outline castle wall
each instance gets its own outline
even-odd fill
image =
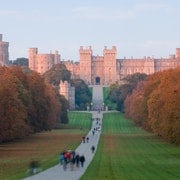
[[[180,66],[180,48],[176,48],[176,55],[170,55],[169,58],[164,58],[156,59],[148,57],[144,57],[140,59],[135,59],[133,58],[129,59],[123,58],[125,59],[117,59],[116,56],[116,47],[112,47],[111,49],[104,48],[103,52],[103,56],[93,56],[91,47],[87,48],[80,47],[80,60],[79,64],[76,65],[78,67],[76,72],[76,74],[74,70],[75,64],[71,61],[71,69],[69,65],[67,65],[67,67],[72,73],[74,77],[78,77],[78,72],[79,74],[81,79],[85,80],[86,83],[97,84],[98,84],[96,80],[99,78],[99,84],[106,85],[113,83],[122,81],[122,79],[128,75],[130,75],[136,73],[144,73],[148,75],[153,73],[171,68],[176,68],[174,67]]]
[[[55,51],[55,54],[49,53],[51,54],[38,54],[38,49],[36,48],[30,48],[29,51],[29,68],[32,70],[39,72],[41,74],[45,73],[47,71],[54,65],[58,63],[60,63],[60,54],[59,56],[58,51]]]
[[[84,80],[88,84],[96,85],[94,84],[108,85],[112,83],[118,82],[120,83],[124,77],[135,73],[139,73],[152,74],[156,72],[180,66],[180,48],[176,49],[176,55],[171,55],[167,58],[156,59],[148,57],[144,57],[140,59],[132,59],[134,58],[129,59],[123,58],[125,59],[116,59],[117,53],[116,47],[113,46],[110,50],[106,46],[103,50],[103,56],[93,56],[93,53],[91,47],[83,47],[81,46],[79,50],[80,62],[66,61],[62,61],[61,63],[65,64],[67,69],[71,72],[73,78],[80,78]],[[42,74],[48,70],[56,63],[60,62],[60,55],[56,52],[53,54],[38,54],[37,48],[29,48],[29,67],[34,70]]]

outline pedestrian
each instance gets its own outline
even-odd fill
[[[84,165],[85,160],[85,156],[82,154],[79,159],[81,164],[81,167],[85,166]]]
[[[75,157],[76,168],[77,167],[79,167],[79,163],[80,157],[78,153],[77,153]]]
[[[85,138],[86,140],[85,136],[82,137],[83,143],[85,143]]]
[[[95,146],[92,146],[91,149],[91,150],[93,154],[95,150]]]
[[[89,137],[87,137],[86,140],[87,144],[89,141]]]
[[[64,157],[63,153],[64,152],[60,153],[59,157],[60,165],[62,165],[64,161]]]

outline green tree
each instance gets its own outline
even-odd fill
[[[59,86],[61,80],[64,81],[68,81],[69,83],[71,75],[70,71],[67,70],[65,65],[63,64],[57,64],[55,65],[49,70],[44,73],[43,76],[45,79],[45,81],[56,86]]]
[[[75,79],[71,81],[72,84],[75,88],[75,103],[77,108],[83,110],[85,110],[88,104],[90,104],[92,100],[92,95],[90,90],[89,89],[87,84],[81,79]]]

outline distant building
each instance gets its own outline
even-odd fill
[[[39,72],[41,74],[45,73],[47,71],[54,65],[60,63],[60,54],[59,56],[58,51],[54,51],[56,52],[53,54],[52,53],[46,54],[38,54],[38,49],[36,48],[30,48],[29,51],[29,68],[32,70]]]
[[[62,80],[59,85],[59,94],[64,95],[64,96],[68,102],[69,104],[69,108],[70,110],[74,110],[75,108],[75,87],[73,87],[66,81],[63,82]]]
[[[129,75],[136,73],[144,73],[148,75],[160,71],[180,66],[180,48],[176,48],[176,54],[170,56],[166,58],[157,58],[151,57],[135,58],[131,57],[130,59],[122,58],[124,59],[117,59],[117,51],[115,46],[109,49],[106,47],[104,47],[103,52],[103,56],[94,56],[91,46],[85,48],[81,46],[79,50],[79,62],[67,61],[61,61],[61,63],[65,64],[67,68],[71,73],[73,78],[80,78],[84,80],[87,84],[92,85],[108,85],[116,82],[121,83],[123,78]],[[54,55],[50,54],[46,54],[42,55],[37,54],[37,48],[31,48],[29,51],[29,65],[30,69],[34,70],[42,74],[43,73],[51,68],[53,64],[60,63],[59,56],[56,52]]]
[[[167,58],[163,58],[145,57],[138,59],[132,57],[129,59],[123,58],[125,59],[117,59],[117,51],[115,45],[111,49],[107,49],[107,47],[104,47],[103,52],[103,56],[94,56],[92,51],[91,46],[85,48],[81,46],[79,50],[79,54],[80,58],[78,62],[73,63],[72,61],[63,61],[67,68],[67,69],[71,71],[73,78],[80,78],[84,80],[87,84],[96,85],[96,84],[107,85],[117,82],[117,83],[121,83],[123,78],[129,75],[136,73],[144,73],[148,75],[160,71],[180,66],[180,48],[176,48],[176,55],[171,55]]]
[[[3,41],[3,37],[1,33],[0,36],[0,65],[5,66],[7,66],[9,63],[9,51],[8,50],[9,46],[9,42],[5,42]]]

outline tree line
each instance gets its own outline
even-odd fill
[[[130,118],[135,124],[153,132],[167,141],[173,143],[180,144],[180,77],[180,68],[175,68],[177,69],[172,69],[156,73],[148,76],[143,80],[143,78],[136,81],[137,74],[132,75],[130,79],[134,79],[134,86],[131,86],[133,81],[128,81],[117,90],[115,94],[118,94],[118,98],[117,102],[119,101],[121,111],[125,112],[126,117]],[[110,91],[110,95],[112,95],[114,91]],[[126,88],[127,87],[134,87],[132,88]],[[125,87],[123,90],[121,88]],[[125,97],[123,98],[119,98],[120,97]]]
[[[49,84],[44,82],[44,78],[37,73],[28,69],[23,69],[19,67],[9,67],[9,68],[0,66],[0,71],[0,142],[10,141],[15,139],[24,137],[30,134],[46,130],[51,130],[55,125],[57,121],[67,123],[67,118],[65,122],[63,116],[63,109],[67,109],[67,103],[64,97],[59,95],[57,91]]]

